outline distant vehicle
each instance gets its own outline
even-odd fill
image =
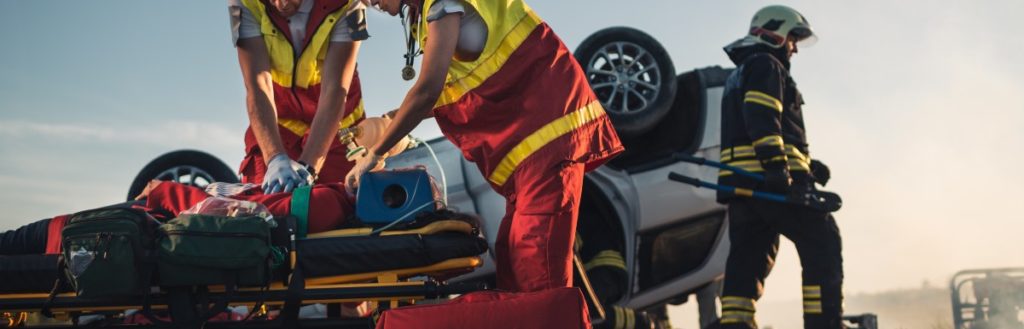
[[[952,305],[954,325],[953,329],[1019,329],[1024,328],[1024,268],[1005,268],[1001,269],[980,269],[959,271],[950,282],[950,289],[952,296]]]
[[[731,70],[715,67],[696,69],[676,75],[672,62],[660,44],[647,34],[631,28],[615,27],[596,32],[581,43],[575,54],[626,146],[624,153],[586,176],[579,220],[583,241],[608,238],[624,256],[628,274],[627,290],[616,304],[642,310],[656,310],[687,301],[690,295],[697,293],[702,326],[717,319],[716,300],[719,282],[723,277],[729,246],[725,208],[715,202],[715,192],[668,180],[668,172],[675,172],[708,181],[717,180],[717,169],[676,161],[671,155],[679,151],[716,161],[719,156],[720,105],[724,83]],[[387,163],[390,169],[422,165],[438,180],[444,179],[450,207],[477,214],[483,219],[482,232],[493,247],[505,208],[504,198],[494,191],[472,163],[463,158],[460,150],[443,137],[426,142],[437,156],[436,162],[428,149],[421,145],[389,159]],[[238,178],[231,169],[211,155],[199,151],[186,150],[167,153],[148,164],[133,182],[128,198],[136,196],[150,179],[170,180],[201,186],[214,181],[238,182]],[[485,261],[484,267],[458,280],[482,280],[494,275],[493,261]],[[586,230],[588,226],[602,228]]]

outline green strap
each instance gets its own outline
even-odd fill
[[[291,206],[291,215],[296,218],[296,238],[301,239],[306,238],[308,231],[308,215],[311,186],[308,185],[297,188],[292,192]]]

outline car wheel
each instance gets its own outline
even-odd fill
[[[597,32],[591,35],[580,44],[574,54],[578,62],[582,65],[592,89],[610,117],[619,135],[625,138],[635,137],[647,131],[655,125],[669,112],[675,96],[676,88],[676,76],[673,64],[665,49],[651,36],[639,30],[626,27],[612,27]]]
[[[216,157],[203,152],[192,150],[180,150],[167,153],[158,157],[147,164],[134,179],[129,189],[127,199],[132,200],[143,191],[148,182],[152,180],[172,181],[191,186],[203,188],[210,183],[218,182],[236,183],[240,181],[234,171]]]

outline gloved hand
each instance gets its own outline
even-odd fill
[[[382,170],[385,165],[385,159],[388,155],[380,156],[373,154],[367,154],[356,159],[354,167],[350,170],[345,179],[345,187],[347,192],[354,195],[357,188],[358,190],[359,181],[364,173]]]
[[[817,183],[818,183],[822,186],[826,185],[830,178],[830,171],[829,167],[820,161],[813,158],[810,163],[810,167],[812,175]]]
[[[290,159],[287,154],[282,153],[274,156],[267,165],[267,171],[263,179],[262,187],[265,194],[284,192],[291,192],[294,188],[302,186],[309,185],[312,175],[300,164]]]
[[[783,194],[788,194],[792,183],[792,179],[785,163],[773,164],[765,167],[764,176],[765,179],[763,183],[764,189],[767,192]]]

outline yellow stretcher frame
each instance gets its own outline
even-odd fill
[[[411,268],[325,277],[311,278],[306,280],[305,292],[312,293],[334,289],[386,288],[421,287],[427,285],[428,281],[407,281],[411,277],[439,275],[469,271],[483,264],[478,256],[451,259],[423,267]],[[46,293],[0,294],[0,313],[39,312],[50,296]],[[379,302],[390,302],[391,307],[397,307],[399,302],[414,302],[429,298],[424,294],[342,298],[329,298],[303,299],[302,304],[358,302],[364,301]],[[51,309],[55,313],[83,312],[83,313],[139,309],[143,306],[133,302],[87,307],[64,307],[56,306]],[[13,301],[25,302],[34,301],[41,307],[18,308],[6,308],[1,306]],[[288,289],[278,281],[270,286],[268,292],[281,292]],[[75,299],[75,292],[58,294],[57,299]],[[210,286],[210,293],[224,292],[224,286]],[[282,305],[284,300],[267,300],[263,303],[267,305]],[[238,292],[259,292],[262,288],[240,288]],[[234,306],[246,305],[255,306],[255,302],[230,303]],[[166,305],[154,304],[152,309],[163,309]]]
[[[434,264],[419,267],[321,277],[307,278],[305,282],[304,296],[324,292],[333,292],[396,288],[412,293],[396,295],[334,298],[330,297],[324,298],[302,299],[303,304],[325,304],[368,301],[376,303],[387,302],[391,308],[397,307],[400,301],[412,303],[432,297],[423,292],[430,290],[425,286],[437,284],[426,281],[408,279],[415,277],[449,277],[471,271],[482,265],[482,260],[477,256],[447,259]],[[16,320],[24,320],[24,312],[39,312],[49,299],[49,293],[17,293],[15,294],[0,294],[0,313],[17,314]],[[386,231],[380,235],[422,234],[426,235],[444,232],[459,232],[467,234],[475,234],[476,230],[470,223],[456,220],[441,220],[412,230]],[[89,313],[119,311],[142,308],[139,302],[133,300],[122,303],[116,302],[99,306],[80,307],[55,305],[50,310],[59,317],[71,313]],[[369,235],[372,229],[368,228],[352,228],[310,234],[307,239],[331,238]],[[287,291],[287,287],[280,282],[273,282],[266,292],[277,293]],[[55,300],[72,300],[76,299],[75,292],[57,294]],[[285,304],[283,299],[266,299],[263,305],[276,306]],[[263,288],[246,287],[238,289],[239,293],[260,293]],[[224,293],[224,286],[209,286],[210,294]],[[229,304],[235,306],[255,306],[257,302],[239,302]],[[165,309],[166,305],[153,302],[152,309]],[[31,307],[19,307],[18,305],[31,305]]]

